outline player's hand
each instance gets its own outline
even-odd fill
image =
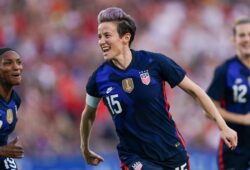
[[[82,149],[82,153],[87,163],[91,165],[95,165],[95,166],[99,164],[101,162],[105,160],[101,157],[101,156],[90,150],[85,150],[83,151]]]
[[[6,145],[0,147],[0,156],[7,157],[15,158],[18,159],[23,158],[24,154],[23,156],[24,153],[23,148],[21,146],[17,145],[18,140],[17,136],[16,138]]]
[[[238,141],[237,132],[232,129],[228,127],[224,128],[221,132],[221,137],[224,141],[227,146],[232,150],[233,150],[237,147]]]

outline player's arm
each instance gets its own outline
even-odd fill
[[[178,86],[194,98],[202,107],[205,111],[207,113],[208,113],[211,118],[214,119],[218,126],[221,132],[221,136],[229,148],[234,149],[237,145],[237,133],[233,130],[227,126],[224,120],[218,111],[216,107],[212,101],[209,97],[204,90],[203,90],[196,84],[186,76],[185,76]]]
[[[103,159],[102,157],[90,150],[89,145],[89,140],[91,132],[92,127],[96,116],[96,112],[98,104],[99,104],[100,98],[98,98],[91,96],[87,94],[86,97],[86,104],[81,117],[80,127],[81,149],[82,154],[84,157],[87,163],[91,165],[98,165]]]
[[[225,120],[231,122],[240,124],[245,125],[250,125],[250,112],[246,114],[242,115],[231,112],[228,111],[221,107],[220,102],[212,99],[212,100],[216,106],[219,112]]]
[[[23,156],[24,153],[23,148],[17,144],[18,142],[18,137],[17,137],[9,143],[5,145],[0,147],[0,156],[3,157],[9,157],[18,159],[23,158],[24,154]]]

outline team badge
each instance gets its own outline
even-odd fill
[[[148,70],[144,70],[146,71],[141,71],[139,72],[142,83],[146,85],[150,85],[149,84],[151,80],[150,81],[150,76]]]
[[[7,112],[7,121],[10,125],[13,121],[13,113],[12,109],[8,109]]]
[[[133,79],[131,78],[127,78],[123,80],[122,81],[122,86],[124,91],[128,93],[131,93],[133,91],[134,87]]]

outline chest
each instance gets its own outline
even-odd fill
[[[227,89],[233,101],[237,103],[246,103],[249,101],[250,97],[250,70],[243,67],[241,67],[235,64],[232,64],[229,68],[227,74],[227,80],[226,78],[227,84]]]
[[[17,108],[14,102],[10,102],[9,104],[1,103],[0,104],[0,134],[7,134],[11,132],[15,127],[17,120]]]
[[[160,95],[162,95],[162,81],[159,74],[158,74],[157,70],[153,69],[132,69],[126,72],[117,72],[115,71],[110,73],[106,73],[106,77],[102,77],[97,84],[98,84],[98,92],[102,97],[106,106],[109,108],[111,113],[116,115],[125,112],[133,112],[133,110],[138,109],[153,101],[155,98],[159,98]]]
[[[144,98],[149,94],[150,96],[152,91],[156,92],[159,86],[161,86],[161,79],[156,70],[152,69],[149,69],[145,68],[147,69],[143,69],[139,70],[135,69],[130,70],[127,72],[117,72],[107,73],[105,78],[101,78],[103,79],[98,82],[98,90],[102,97],[108,96],[113,94],[117,94],[120,96],[124,96],[124,95],[133,97],[134,98],[139,98],[140,96]]]

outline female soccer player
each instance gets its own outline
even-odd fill
[[[239,143],[238,147],[234,150],[230,150],[225,144],[222,139],[219,146],[218,157],[218,165],[220,170],[234,169],[237,170],[245,170],[250,168],[250,141],[249,143],[250,135],[250,17],[240,18],[242,19],[237,20],[233,28],[233,37],[234,43],[236,50],[236,54],[219,66],[216,69],[213,80],[208,90],[208,94],[213,100],[215,104],[220,112],[222,116],[227,122],[229,126],[236,131],[238,135]]]
[[[8,136],[14,131],[17,120],[17,111],[20,105],[21,101],[17,93],[13,90],[13,86],[20,84],[21,80],[21,75],[23,68],[21,60],[19,54],[13,50],[9,48],[0,48],[0,170],[17,170],[17,166],[13,158],[23,158],[23,148],[17,144],[18,140],[17,137],[8,143]]]
[[[86,106],[83,111],[80,128],[81,142],[82,153],[87,163],[93,165],[97,165],[104,159],[89,149],[89,139],[99,101],[103,99],[110,112],[115,125],[117,134],[119,138],[119,143],[117,147],[122,169],[125,170],[185,170],[189,169],[189,157],[187,153],[183,139],[176,127],[169,110],[169,105],[166,96],[164,83],[167,82],[172,87],[178,86],[197,100],[201,107],[213,117],[221,131],[221,135],[227,145],[233,150],[237,144],[237,136],[236,132],[229,128],[218,112],[214,104],[203,90],[186,76],[186,72],[170,58],[162,54],[142,50],[138,51],[129,49],[135,35],[136,27],[133,19],[120,8],[112,7],[101,11],[98,16],[98,29],[99,45],[102,51],[103,56],[106,61],[94,71],[87,84]],[[187,114],[190,111],[186,110]]]

